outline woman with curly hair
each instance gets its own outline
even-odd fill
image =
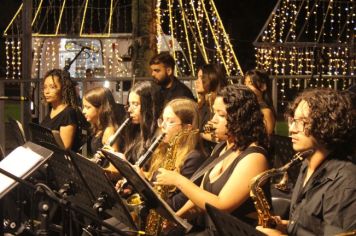
[[[293,145],[293,149],[298,152],[313,150],[313,154],[306,158],[302,165],[292,194],[289,221],[281,221],[279,227],[283,232],[272,229],[258,227],[258,229],[269,235],[280,235],[284,233],[291,235],[334,235],[356,229],[356,169],[354,156],[356,127],[354,108],[349,94],[329,89],[315,89],[306,91],[299,95],[291,105],[287,113],[289,125],[289,130]]]
[[[208,233],[209,229],[213,229],[213,224],[204,212],[206,203],[214,206],[219,209],[229,212],[233,215],[251,224],[255,223],[256,219],[255,210],[253,202],[249,195],[249,185],[252,178],[262,172],[268,169],[268,162],[265,149],[267,141],[267,136],[263,121],[263,116],[259,108],[257,99],[253,92],[245,86],[229,85],[223,89],[218,93],[213,105],[214,115],[211,121],[214,125],[216,138],[226,143],[218,150],[214,150],[212,155],[216,155],[219,161],[208,171],[204,175],[201,187],[196,185],[188,179],[174,172],[163,169],[159,169],[159,173],[157,176],[156,184],[167,185],[174,185],[190,199],[176,214],[184,218],[190,218],[194,213],[199,212],[204,216],[204,232]]]
[[[76,151],[80,148],[79,113],[78,102],[76,98],[76,93],[74,87],[74,85],[67,72],[59,69],[54,69],[47,72],[44,77],[43,86],[43,96],[45,100],[50,106],[50,111],[40,124],[47,128],[58,131],[64,145],[64,148],[68,150],[71,149]]]

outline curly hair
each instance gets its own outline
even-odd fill
[[[53,69],[49,71],[44,75],[43,83],[47,78],[51,78],[54,83],[54,78],[57,77],[59,82],[61,86],[61,95],[63,103],[64,103],[71,106],[76,109],[80,109],[79,108],[78,100],[76,98],[76,94],[73,81],[71,79],[69,73],[63,70],[59,69]]]
[[[222,97],[223,101],[226,106],[227,116],[227,122],[228,136],[233,138],[234,144],[233,150],[245,150],[250,144],[255,143],[263,147],[267,148],[267,135],[262,113],[255,94],[246,86],[236,85],[229,85],[218,92],[218,96]]]
[[[316,141],[330,151],[336,151],[345,153],[349,153],[352,149],[355,143],[355,118],[351,98],[348,94],[330,89],[320,89],[307,90],[300,94],[289,107],[286,112],[286,116],[293,117],[298,104],[302,101],[304,101],[308,104],[310,113],[308,118],[306,118],[305,131],[306,135],[315,137]]]
[[[116,127],[117,125],[117,121],[114,112],[115,101],[113,96],[111,92],[108,88],[102,87],[96,87],[86,92],[83,98],[96,108],[98,109],[99,118],[98,120],[98,124],[96,125],[92,125],[92,129],[94,133],[105,130],[105,128],[109,126],[113,126]]]

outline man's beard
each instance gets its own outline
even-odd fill
[[[166,76],[163,80],[159,80],[155,78],[154,79],[155,82],[160,86],[164,88],[165,88],[169,85],[172,80],[173,79],[169,76]]]

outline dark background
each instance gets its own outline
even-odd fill
[[[254,48],[252,44],[258,35],[264,25],[275,5],[278,0],[215,0],[215,3],[227,32],[230,36],[231,43],[234,47],[237,58],[241,66],[244,71],[255,67]],[[2,34],[14,15],[22,1],[20,0],[1,0],[0,19],[0,33]],[[1,36],[0,45],[0,77],[5,77],[5,65],[6,67],[4,38]]]

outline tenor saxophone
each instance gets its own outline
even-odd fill
[[[250,189],[250,196],[253,200],[257,212],[258,218],[258,225],[269,228],[274,228],[277,224],[276,220],[271,214],[270,210],[270,206],[261,187],[266,181],[268,179],[274,176],[283,174],[292,166],[302,161],[307,157],[311,155],[315,151],[311,149],[303,152],[299,152],[294,155],[290,162],[279,168],[273,168],[262,173],[258,175],[251,180]]]
[[[190,134],[200,132],[197,130],[189,131],[183,131],[174,137],[174,138],[169,144],[165,158],[160,168],[164,168],[171,171],[175,169],[175,165],[179,143],[183,138]],[[163,218],[153,209],[150,210],[146,219],[146,223],[145,230],[146,234],[151,235],[159,235],[162,229]],[[176,189],[171,186],[155,186],[154,189],[160,196],[164,200],[168,200],[169,194]]]

